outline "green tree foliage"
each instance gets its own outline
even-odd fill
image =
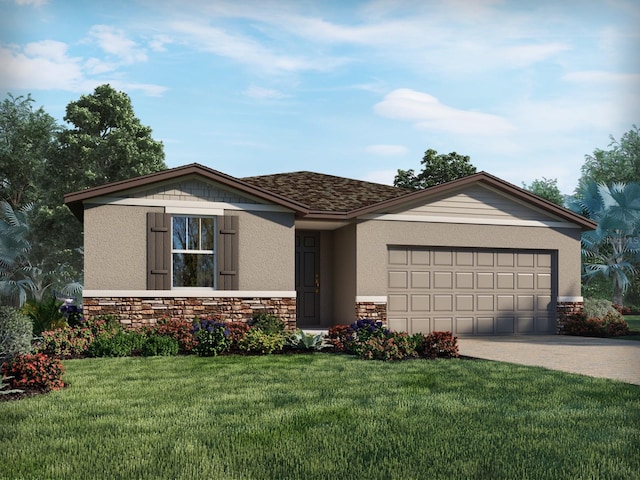
[[[564,198],[557,185],[557,179],[548,179],[542,176],[542,179],[536,179],[529,185],[523,182],[523,188],[534,194],[560,206],[564,206]]]
[[[7,201],[15,208],[39,200],[42,192],[39,183],[42,179],[44,167],[57,146],[56,136],[59,128],[55,120],[41,108],[34,110],[34,100],[29,94],[26,98],[22,96],[15,97],[10,94],[0,104],[0,199]]]
[[[82,271],[82,226],[64,205],[64,194],[166,169],[162,143],[153,139],[150,128],[141,124],[140,120],[135,116],[130,97],[126,93],[116,91],[108,84],[97,87],[94,92],[68,104],[64,120],[72,125],[59,133],[59,148],[56,156],[46,165],[45,178],[42,187],[45,196],[35,218],[34,229],[38,233],[34,247],[36,258],[47,258],[43,267],[47,270],[54,270],[65,263],[78,273]],[[56,257],[52,258],[49,252],[56,252]]]
[[[27,299],[28,293],[34,290],[34,284],[30,277],[33,268],[29,260],[29,253],[32,247],[28,240],[29,228],[27,218],[32,208],[32,204],[27,205],[16,211],[12,207],[7,201],[0,201],[0,299],[3,304],[21,307]]]
[[[589,182],[581,186],[576,196],[568,202],[569,208],[598,222],[597,230],[582,233],[583,279],[588,282],[592,278],[603,277],[611,280],[613,285],[613,303],[623,305],[623,293],[632,285],[633,279],[637,272],[637,266],[640,261],[640,183],[616,184],[609,186]]]
[[[425,154],[421,162],[422,166],[422,171],[416,174],[413,169],[405,170],[399,169],[397,174],[394,179],[394,186],[405,188],[412,190],[419,190],[461,178],[476,173],[476,168],[470,162],[470,157],[457,154],[455,151],[448,154],[438,154],[434,149],[428,149]]]
[[[632,129],[624,134],[619,141],[610,136],[609,150],[596,149],[592,155],[585,155],[585,162],[581,169],[582,174],[578,188],[590,181],[600,184],[604,184],[640,182],[640,129],[634,124]]]

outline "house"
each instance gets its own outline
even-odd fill
[[[580,238],[583,231],[596,228],[595,223],[484,172],[417,192],[368,182],[308,172],[236,178],[196,163],[65,195],[65,203],[84,225],[85,276],[84,307],[88,315],[115,314],[124,324],[140,325],[175,315],[190,318],[221,312],[228,319],[246,319],[259,312],[276,313],[292,327],[327,327],[364,318],[383,319],[394,330],[417,332],[448,330],[460,335],[557,333],[567,315],[580,310]]]

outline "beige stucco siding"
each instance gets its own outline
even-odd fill
[[[262,290],[291,291],[295,290],[295,240],[294,217],[293,213],[266,213],[229,211],[225,213],[239,216],[239,278],[240,290]]]
[[[146,231],[146,212],[163,212],[164,208],[102,205],[86,209],[84,215],[84,268],[85,290],[144,290],[146,286],[146,256],[147,252]]]
[[[345,324],[353,321],[355,314],[356,278],[356,225],[354,224],[342,228],[334,232],[334,245],[335,249],[334,256],[334,324]],[[384,256],[381,261],[384,265]]]
[[[387,292],[387,245],[445,247],[498,248],[514,249],[558,250],[558,296],[580,296],[580,229],[556,229],[540,227],[502,226],[387,221],[368,221],[357,224],[357,296],[384,296]]]
[[[86,209],[84,222],[85,236],[85,289],[90,290],[145,290],[147,263],[146,212],[163,212],[165,208],[110,205],[102,205]],[[227,214],[240,216],[239,249],[239,268],[240,290],[278,290],[295,291],[294,244],[294,219],[292,213],[260,213],[227,211]]]

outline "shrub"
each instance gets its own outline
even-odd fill
[[[113,316],[102,316],[84,320],[74,327],[65,327],[60,329],[42,332],[41,339],[34,345],[36,352],[44,353],[51,356],[64,359],[81,357],[87,355],[90,344],[99,336],[112,336],[123,330],[122,325]]]
[[[250,329],[250,327],[247,323],[241,322],[226,322],[225,324],[226,328],[229,332],[228,338],[231,342],[230,345],[229,350],[235,351],[239,350],[239,346],[240,342],[244,339],[247,333]]]
[[[254,328],[262,331],[268,334],[279,334],[284,333],[286,328],[286,324],[279,318],[273,315],[262,313],[260,314],[255,314],[250,322],[250,326]]]
[[[0,374],[0,395],[8,395],[17,393],[21,393],[24,391],[20,389],[7,388],[7,387],[11,387],[10,383],[5,383],[5,381],[9,381],[14,377],[5,377],[4,374]]]
[[[622,315],[629,315],[633,312],[631,306],[627,306],[615,304],[611,306],[616,310]]]
[[[28,316],[33,321],[33,331],[34,335],[38,336],[44,331],[62,328],[68,324],[60,309],[63,304],[52,295],[40,301],[33,299],[26,302],[22,308],[22,312]]]
[[[427,358],[455,358],[459,356],[457,338],[449,331],[440,332],[436,331],[428,334],[424,339],[423,355]]]
[[[143,332],[136,330],[120,330],[115,335],[107,334],[98,335],[90,345],[87,352],[90,356],[97,357],[125,357],[140,354],[147,337]]]
[[[409,358],[414,358],[418,356],[414,344],[407,333],[391,332],[384,336],[372,336],[363,342],[359,342],[356,348],[359,357],[365,359],[392,361],[403,360]]]
[[[335,325],[337,326],[330,327],[328,333],[328,341],[334,348],[335,352],[344,352],[348,350],[348,343],[351,337],[350,334],[350,325]]]
[[[587,317],[583,315],[577,315],[570,318],[565,324],[564,333],[568,335],[596,337],[611,337],[629,335],[629,329],[628,325],[624,320],[621,314],[615,310],[610,310],[602,317]]]
[[[231,332],[227,327],[226,323],[218,320],[209,319],[211,320],[201,320],[193,325],[193,329],[194,335],[197,341],[195,352],[200,356],[215,356],[228,350],[232,344],[229,338]]]
[[[146,338],[140,353],[144,356],[174,356],[178,354],[179,350],[179,342],[175,338],[168,336],[164,336],[156,334],[152,334]]]
[[[58,360],[43,354],[18,354],[3,365],[2,370],[3,375],[10,377],[9,382],[13,388],[29,390],[41,390],[45,391],[56,390],[65,387],[61,377],[64,371],[62,363]]]
[[[69,301],[65,301],[60,308],[60,311],[65,319],[67,324],[72,327],[80,324],[83,320],[83,311],[81,306],[78,306]]]
[[[583,305],[583,315],[587,318],[604,318],[607,313],[615,309],[610,301],[605,299],[599,298],[585,298]]]
[[[378,321],[371,319],[361,319],[350,324],[347,330],[348,334],[345,343],[345,351],[353,354],[360,355],[360,346],[372,338],[385,338],[389,336],[390,330],[386,327],[382,321]]]
[[[186,320],[175,318],[161,320],[153,331],[157,335],[170,337],[176,340],[179,346],[179,352],[184,353],[191,353],[198,344],[193,332],[193,324]]]
[[[268,333],[256,328],[251,328],[246,334],[244,338],[239,343],[238,348],[242,351],[250,353],[270,354],[282,350],[284,346],[286,338],[283,333]]]
[[[22,354],[31,352],[32,331],[33,329],[31,320],[25,315],[14,308],[7,306],[0,306],[0,363],[9,358],[17,354]]]

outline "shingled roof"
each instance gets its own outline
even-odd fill
[[[249,177],[243,178],[241,180],[257,187],[276,193],[307,206],[311,211],[324,212],[348,212],[406,195],[410,191],[405,189],[386,185],[329,175],[306,171]]]

